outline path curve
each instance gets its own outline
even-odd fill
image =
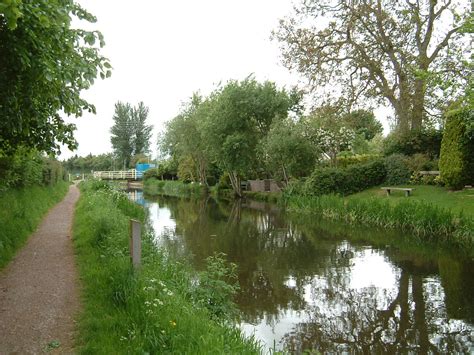
[[[79,298],[78,275],[76,270],[72,240],[72,224],[75,205],[79,197],[79,189],[75,186],[70,186],[69,191],[64,199],[49,211],[38,228],[29,239],[27,243],[5,269],[0,272],[0,354],[35,354],[54,349],[55,345],[59,345],[56,351],[63,354],[73,353],[74,317],[79,309]]]

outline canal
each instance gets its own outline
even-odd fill
[[[474,262],[460,253],[423,246],[415,238],[394,232],[351,228],[318,220],[311,216],[296,216],[285,213],[276,206],[253,201],[223,202],[210,198],[198,200],[181,199],[168,197],[144,198],[139,190],[129,194],[148,208],[151,223],[155,231],[157,247],[164,248],[175,257],[188,259],[196,271],[205,268],[205,259],[217,252],[225,253],[229,261],[237,264],[240,290],[235,300],[241,312],[240,326],[244,333],[261,341],[265,349],[286,350],[296,354],[310,348],[320,352],[357,352],[376,353],[411,352],[472,353],[474,349]]]

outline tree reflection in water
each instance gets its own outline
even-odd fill
[[[196,200],[160,199],[160,209],[168,208],[176,226],[159,237],[160,244],[179,257],[188,256],[196,269],[203,269],[205,257],[217,252],[226,252],[230,261],[237,263],[241,290],[236,299],[242,314],[241,319],[244,331],[254,334],[271,348],[276,341],[276,348],[298,353],[311,349],[321,352],[434,352],[469,352],[473,350],[474,293],[473,262],[459,255],[404,243],[402,236],[363,229],[349,229],[343,225],[334,225],[308,218],[288,217],[273,206],[255,202],[217,203],[213,200]]]

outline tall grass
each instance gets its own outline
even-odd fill
[[[317,196],[285,196],[286,202],[289,210],[301,212],[310,212],[332,220],[340,220],[352,224],[360,224],[370,226],[401,229],[412,233],[417,236],[427,240],[445,242],[458,245],[472,249],[474,245],[474,219],[425,202],[419,201],[404,200],[396,204],[391,204],[387,201],[378,198],[348,199],[333,195]]]
[[[82,192],[76,212],[74,227],[74,238],[83,287],[83,297],[84,311],[79,322],[78,352],[86,354],[161,354],[165,353],[192,354],[236,353],[243,354],[258,353],[260,349],[254,341],[244,338],[239,330],[232,325],[225,316],[232,310],[227,302],[234,289],[214,274],[217,269],[219,275],[228,277],[229,273],[222,273],[222,264],[219,258],[210,260],[210,270],[203,275],[193,274],[184,263],[172,259],[154,245],[152,234],[145,232],[142,237],[142,266],[137,272],[131,268],[128,251],[129,218],[145,221],[145,213],[143,209],[127,200],[124,194],[112,190],[92,181],[80,187]]]
[[[16,189],[10,189],[0,193],[0,269],[4,267],[11,259],[31,234],[37,227],[48,210],[65,196],[69,185],[65,182],[60,182],[52,186],[32,186]]]
[[[145,194],[152,195],[162,195],[180,197],[199,196],[205,192],[205,188],[199,184],[184,183],[180,181],[164,180],[158,180],[153,178],[145,180],[143,190]]]

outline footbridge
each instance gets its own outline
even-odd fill
[[[142,171],[138,171],[135,169],[130,169],[132,170],[116,171],[97,171],[93,172],[93,177],[97,179],[104,180],[141,180],[143,177],[143,173]]]

